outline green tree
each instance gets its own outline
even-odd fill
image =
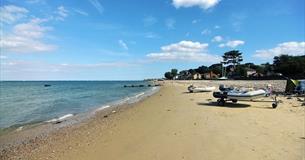
[[[225,52],[223,56],[222,55],[224,64],[233,64],[233,67],[235,70],[236,66],[236,65],[241,64],[239,63],[243,61],[242,54],[240,51],[236,50],[232,50],[232,51]]]
[[[212,64],[212,65],[208,67],[208,71],[210,72],[211,71],[216,74],[221,74],[222,72],[222,64],[220,63],[216,63],[218,64]]]
[[[188,72],[192,75],[193,75],[197,72],[193,69],[189,69]]]
[[[246,67],[247,69],[246,65],[238,65],[236,68],[235,75],[234,76],[242,77],[246,77],[247,76],[247,72]]]
[[[171,69],[171,71],[172,77],[176,77],[178,73],[178,70],[176,69]]]
[[[274,57],[274,61],[273,63],[275,72],[280,73],[281,73],[285,76],[293,78],[305,78],[305,55],[303,56],[298,56],[280,55],[282,56],[278,56]]]
[[[170,80],[174,78],[173,77],[171,72],[167,72],[164,74],[165,78]]]
[[[198,73],[203,74],[208,72],[208,67],[203,65],[194,70]]]

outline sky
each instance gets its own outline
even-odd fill
[[[221,56],[226,52],[232,50],[238,50],[243,53],[244,63],[249,62],[260,64],[268,62],[272,63],[273,57],[281,54],[298,55],[305,55],[305,25],[304,0],[195,0],[76,0],[1,0],[0,9],[1,38],[0,43],[1,50],[0,61],[0,80],[141,80],[147,78],[158,78],[163,77],[164,73],[172,68],[180,70],[194,68],[203,65],[208,66],[221,61]]]

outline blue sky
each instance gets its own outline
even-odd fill
[[[175,67],[179,70],[193,68],[203,65],[208,65],[219,62],[223,53],[230,50],[237,49],[243,52],[244,62],[253,62],[259,64],[272,61],[273,57],[281,54],[304,55],[305,45],[304,39],[305,33],[304,0],[257,0],[253,1],[237,0],[133,0],[126,1],[110,0],[73,0],[68,1],[52,0],[2,0],[0,9],[1,17],[1,57],[0,80],[134,80],[148,78],[162,77],[165,71]]]

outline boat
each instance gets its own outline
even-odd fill
[[[232,88],[234,87],[227,88],[223,85],[221,85],[220,84],[219,89],[221,91],[213,92],[213,95],[216,99],[217,97],[217,105],[224,106],[227,101],[233,101],[231,102],[236,103],[240,100],[248,101],[248,100],[252,101],[253,100],[258,99],[262,97],[269,96],[272,98],[272,108],[276,108],[279,102],[276,95],[274,97],[270,96],[270,91],[262,89],[258,89],[256,90],[252,88],[251,89],[247,88],[249,89],[244,88],[242,89]],[[258,102],[260,101],[255,101]]]
[[[188,87],[189,92],[193,93],[196,92],[210,92],[215,90],[216,88],[212,86],[200,87],[198,87],[191,85]]]
[[[218,78],[218,80],[228,80],[228,78],[223,76],[223,77]]]
[[[227,99],[236,100],[251,100],[263,97],[265,96],[267,92],[266,91],[262,89],[258,89],[258,90],[247,91],[243,91],[233,90],[228,92],[227,95]]]

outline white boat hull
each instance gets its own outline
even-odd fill
[[[213,87],[196,87],[192,88],[189,88],[189,91],[192,92],[210,92],[215,90],[217,88]]]
[[[258,90],[245,92],[233,92],[235,91],[229,92],[227,94],[227,99],[236,100],[251,100],[260,98],[265,96],[266,95],[266,91],[265,91],[261,89]]]

